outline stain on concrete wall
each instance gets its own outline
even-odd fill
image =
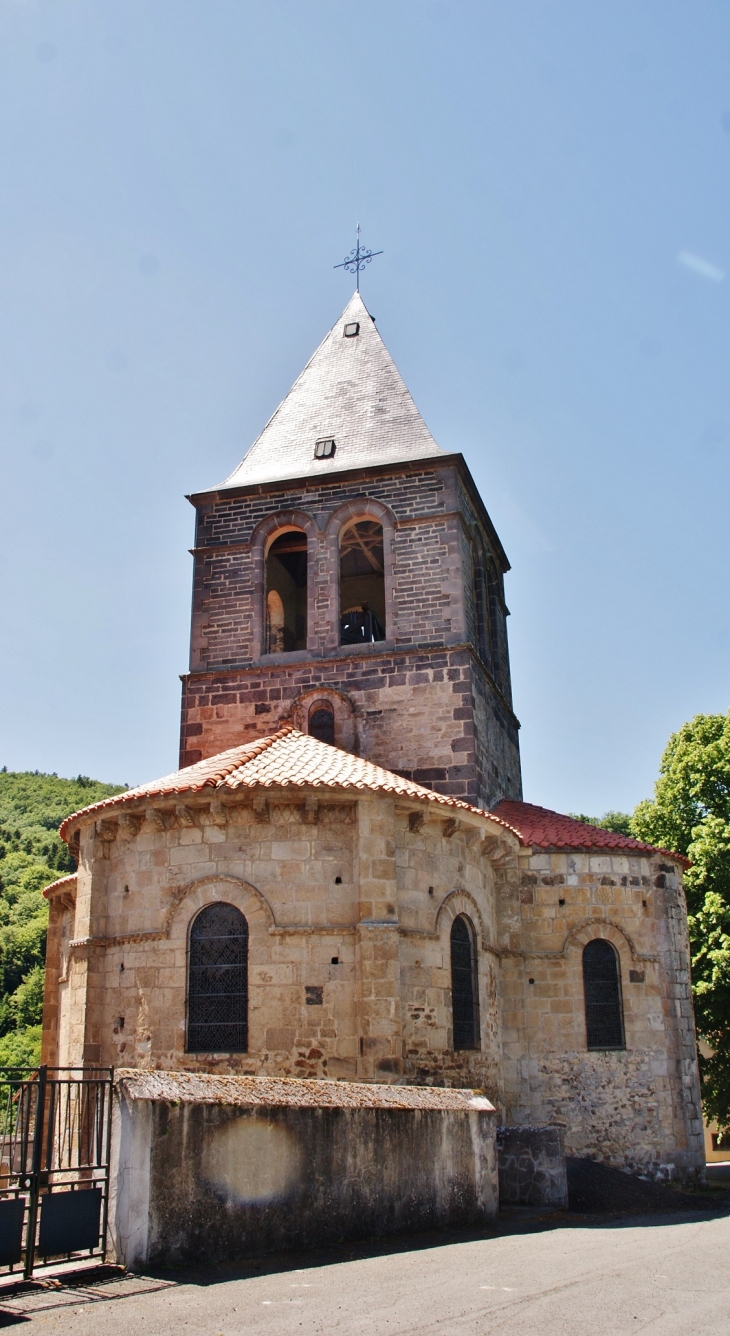
[[[143,1072],[118,1076],[114,1135],[112,1225],[119,1258],[131,1266],[222,1260],[290,1248],[329,1245],[343,1240],[382,1236],[408,1231],[482,1224],[495,1217],[498,1205],[494,1111],[488,1101],[470,1091],[409,1090],[324,1082],[270,1081],[264,1078],[218,1078],[219,1087],[191,1087],[175,1074],[148,1073],[162,1090],[152,1099]],[[134,1191],[124,1188],[134,1178]]]

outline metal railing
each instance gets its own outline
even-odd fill
[[[35,1069],[0,1069],[0,1275],[22,1264],[24,1276],[29,1279],[37,1265],[53,1259],[70,1260],[105,1256],[109,1187],[109,1162],[113,1068],[53,1068],[42,1066]]]

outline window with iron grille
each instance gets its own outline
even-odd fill
[[[585,946],[583,953],[583,971],[587,1044],[588,1050],[621,1049],[625,1048],[620,975],[620,964],[618,954],[612,944],[604,939],[594,939]]]
[[[248,926],[245,917],[235,906],[223,902],[206,906],[198,915],[191,928],[189,958],[187,1050],[192,1053],[230,1053],[247,1051],[247,996]]]
[[[453,1050],[475,1049],[479,1047],[479,1029],[478,996],[475,940],[472,926],[466,917],[460,915],[454,920],[451,930],[451,962],[453,1029]]]

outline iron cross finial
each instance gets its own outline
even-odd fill
[[[360,225],[358,221],[356,232],[357,239],[356,245],[342,263],[334,266],[334,268],[344,268],[347,272],[356,274],[356,289],[359,294],[359,275],[375,256],[382,254],[382,250],[377,252],[361,247],[360,238]]]

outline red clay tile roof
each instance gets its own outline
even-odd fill
[[[493,821],[502,828],[510,829],[509,821],[458,799],[436,793],[385,769],[298,731],[285,723],[274,735],[223,752],[163,778],[127,791],[84,808],[68,817],[59,828],[64,840],[72,824],[81,817],[106,814],[145,797],[158,798],[210,790],[235,790],[273,787],[307,787],[354,790],[387,793],[472,812]]]
[[[598,828],[590,824],[537,805],[509,800],[503,800],[493,809],[494,813],[516,830],[523,845],[547,849],[562,849],[619,850],[666,854],[673,859],[687,865],[687,860],[678,855],[645,843],[628,836]]]
[[[49,893],[54,893],[64,886],[70,887],[72,883],[76,885],[77,879],[77,873],[73,873],[56,880],[48,885],[43,890],[43,894],[45,898],[49,898]]]

